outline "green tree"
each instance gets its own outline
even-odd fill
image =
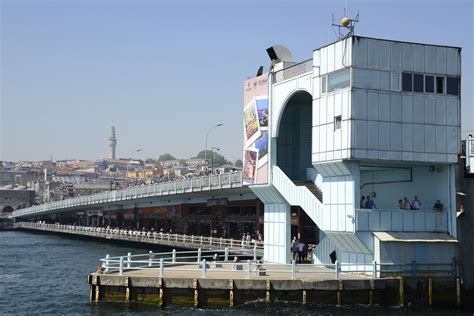
[[[215,151],[213,152],[210,150],[208,150],[207,153],[208,166],[210,167],[211,166],[211,162],[213,161],[214,167],[218,167],[228,163],[230,162],[226,160],[224,156]],[[196,158],[199,159],[204,159],[205,157],[205,150],[203,150],[197,154]]]
[[[240,168],[243,166],[243,163],[241,159],[239,159],[235,161],[234,166]]]
[[[175,160],[176,158],[170,154],[168,153],[164,154],[163,154],[159,156],[158,160],[159,162],[171,160]]]

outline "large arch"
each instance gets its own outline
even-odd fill
[[[4,213],[11,213],[15,210],[10,206],[5,206],[2,211]]]
[[[277,164],[284,173],[292,180],[306,180],[306,169],[312,167],[311,159],[312,137],[312,96],[308,92],[300,90],[293,94],[286,103],[279,122],[277,133]]]

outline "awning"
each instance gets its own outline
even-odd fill
[[[445,233],[427,232],[373,232],[374,236],[378,238],[380,241],[387,242],[418,242],[435,243],[439,243],[448,242],[457,243],[458,241],[454,238]]]

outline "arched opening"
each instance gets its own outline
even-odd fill
[[[2,212],[5,213],[11,213],[15,210],[10,206],[7,206],[3,208]]]
[[[278,133],[277,146],[277,164],[284,173],[292,180],[306,180],[306,168],[312,167],[311,159],[312,137],[312,97],[308,92],[302,91],[298,91],[289,99],[281,116]]]

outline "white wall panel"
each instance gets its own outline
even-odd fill
[[[446,69],[447,65],[446,54],[447,54],[446,47],[436,47],[436,59],[435,70],[437,74],[446,74]]]
[[[436,120],[436,99],[433,97],[428,97],[426,98],[425,99],[425,124],[435,124]]]
[[[414,96],[413,99],[413,121],[414,123],[423,124],[425,123],[425,98],[422,96]]]
[[[378,101],[379,107],[379,120],[382,121],[390,121],[390,94],[386,93],[379,93],[379,97]]]
[[[367,147],[367,141],[366,143],[367,138],[366,125],[366,121],[360,121],[356,120],[353,124],[354,124],[354,130],[355,142],[354,147],[360,149],[366,149]]]
[[[390,42],[388,41],[378,41],[378,55],[379,69],[388,70],[390,70],[390,55],[391,57],[390,50],[391,52],[390,46]]]
[[[391,68],[392,71],[399,71],[402,69],[401,64],[402,66],[401,58],[402,60],[401,43],[397,42],[391,42]]]
[[[329,95],[327,99],[327,111],[326,116],[327,114],[326,121],[328,123],[333,123],[334,121],[334,104],[335,96],[333,95]]]
[[[354,50],[353,51],[353,55],[354,65],[361,67],[367,67],[368,63],[367,60],[368,52],[367,54],[368,46],[367,39],[361,38],[356,38],[355,37],[353,46]]]
[[[380,122],[379,125],[379,149],[382,150],[390,150],[390,123],[388,122]]]
[[[327,56],[328,60],[327,69],[328,73],[333,72],[335,69],[335,46],[334,44],[332,45],[327,46]]]
[[[378,48],[378,40],[371,39],[367,39],[368,49],[368,67],[371,68],[379,68],[378,57],[379,57]]]
[[[391,123],[390,126],[390,149],[396,151],[400,151],[401,149],[401,123]]]
[[[446,47],[447,70],[447,74],[449,75],[453,75],[457,76],[460,75],[460,69],[459,65],[460,63],[459,58],[459,54],[457,49],[448,47],[447,49]]]
[[[343,68],[343,55],[344,53],[345,41],[340,41],[335,43],[334,56],[334,69],[337,70]]]
[[[350,95],[351,95],[349,91],[344,91],[342,94],[342,120],[346,120],[350,118]]]
[[[378,120],[378,114],[379,110],[378,105],[378,93],[376,92],[369,92],[371,91],[367,92],[367,120]]]
[[[401,95],[399,94],[391,94],[390,99],[390,120],[393,122],[401,122]]]
[[[424,48],[425,54],[424,63],[425,67],[424,71],[427,73],[431,73],[431,74],[435,73],[435,48],[436,47],[432,46],[425,45]]]
[[[427,125],[425,125],[425,152],[430,153],[436,152],[435,151],[435,134],[436,136],[435,126]]]
[[[320,70],[322,75],[326,74],[328,71],[328,66],[327,59],[328,61],[327,51],[327,47],[325,47],[320,49],[321,63]]]
[[[436,124],[439,125],[446,125],[446,100],[445,98],[436,98]]]
[[[446,108],[447,106],[446,124],[449,125],[454,126],[458,126],[459,124],[459,117],[458,112],[460,107],[459,104],[459,100],[455,98],[448,98],[447,101]]]
[[[446,146],[447,139],[446,137],[447,135],[447,130],[446,126],[436,126],[436,152],[439,153],[446,153],[447,144]]]
[[[327,118],[327,96],[325,96],[320,99],[320,109],[319,114],[320,112],[319,124],[326,124],[328,123]]]
[[[337,116],[341,116],[342,114],[342,99],[344,95],[341,93],[336,93],[334,96],[334,114],[333,112],[334,117]]]
[[[320,99],[315,99],[317,100],[313,100],[312,105],[312,126],[316,126],[320,124]]]
[[[405,123],[412,123],[413,121],[413,99],[412,95],[403,95],[402,98],[402,122]]]
[[[424,45],[413,45],[414,47],[414,71],[417,72],[424,72]]]
[[[415,124],[413,125],[414,135],[414,151],[417,152],[424,152],[425,150],[425,141],[424,137],[425,133],[424,125],[419,124]],[[418,160],[423,160],[423,158],[421,159],[415,159]]]
[[[353,94],[352,111],[353,109],[352,117],[355,119],[365,120],[367,118],[366,99],[366,91],[356,90],[354,92],[353,90]]]
[[[413,71],[414,53],[413,46],[415,45],[408,43],[402,43],[402,70],[407,71]]]
[[[379,139],[378,127],[379,123],[376,121],[368,121],[367,124],[367,139],[368,145],[367,143],[367,148],[374,150],[377,150],[379,145]]]
[[[402,151],[407,151],[412,152],[413,150],[413,132],[414,134],[413,128],[413,124],[410,124],[402,123]]]

